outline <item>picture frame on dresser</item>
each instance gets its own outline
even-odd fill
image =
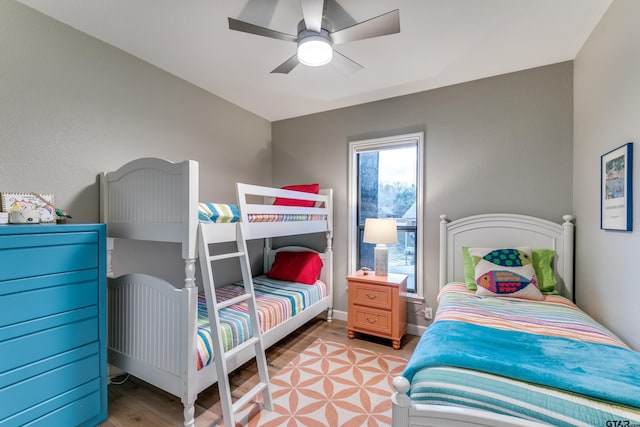
[[[29,210],[34,209],[39,211],[40,216],[37,223],[56,223],[56,217],[54,195],[50,193],[20,192],[2,192],[0,195],[0,203],[2,212],[9,212],[13,210]]]
[[[601,156],[601,223],[600,228],[604,230],[632,231],[632,195],[633,143],[629,142],[617,148],[606,153]]]

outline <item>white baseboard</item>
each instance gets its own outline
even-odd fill
[[[427,330],[426,326],[417,325],[413,324],[408,324],[407,327],[407,333],[413,335],[418,336],[422,336],[423,333]]]
[[[337,320],[346,321],[348,320],[348,313],[343,311],[335,310],[333,310],[333,318]]]

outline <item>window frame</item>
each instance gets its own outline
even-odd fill
[[[425,185],[424,162],[424,132],[415,133],[370,139],[353,141],[349,142],[348,198],[348,261],[349,271],[356,271],[358,235],[358,153],[384,149],[415,145],[417,149],[416,194],[416,251],[415,255],[416,271],[416,292],[407,294],[408,299],[413,302],[424,302],[424,276],[423,272],[424,264],[423,238],[424,232],[423,197]]]

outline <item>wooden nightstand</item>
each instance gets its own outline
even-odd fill
[[[347,276],[348,286],[348,338],[354,338],[355,332],[359,332],[391,339],[394,349],[399,349],[401,340],[406,333],[407,320],[406,309],[406,289],[407,275],[391,274],[387,276],[375,276],[372,271],[366,275],[361,270]]]

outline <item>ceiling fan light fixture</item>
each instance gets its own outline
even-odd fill
[[[330,41],[325,37],[318,35],[311,35],[301,39],[298,43],[297,52],[297,56],[300,63],[310,66],[321,66],[329,63],[333,58],[333,48]]]

